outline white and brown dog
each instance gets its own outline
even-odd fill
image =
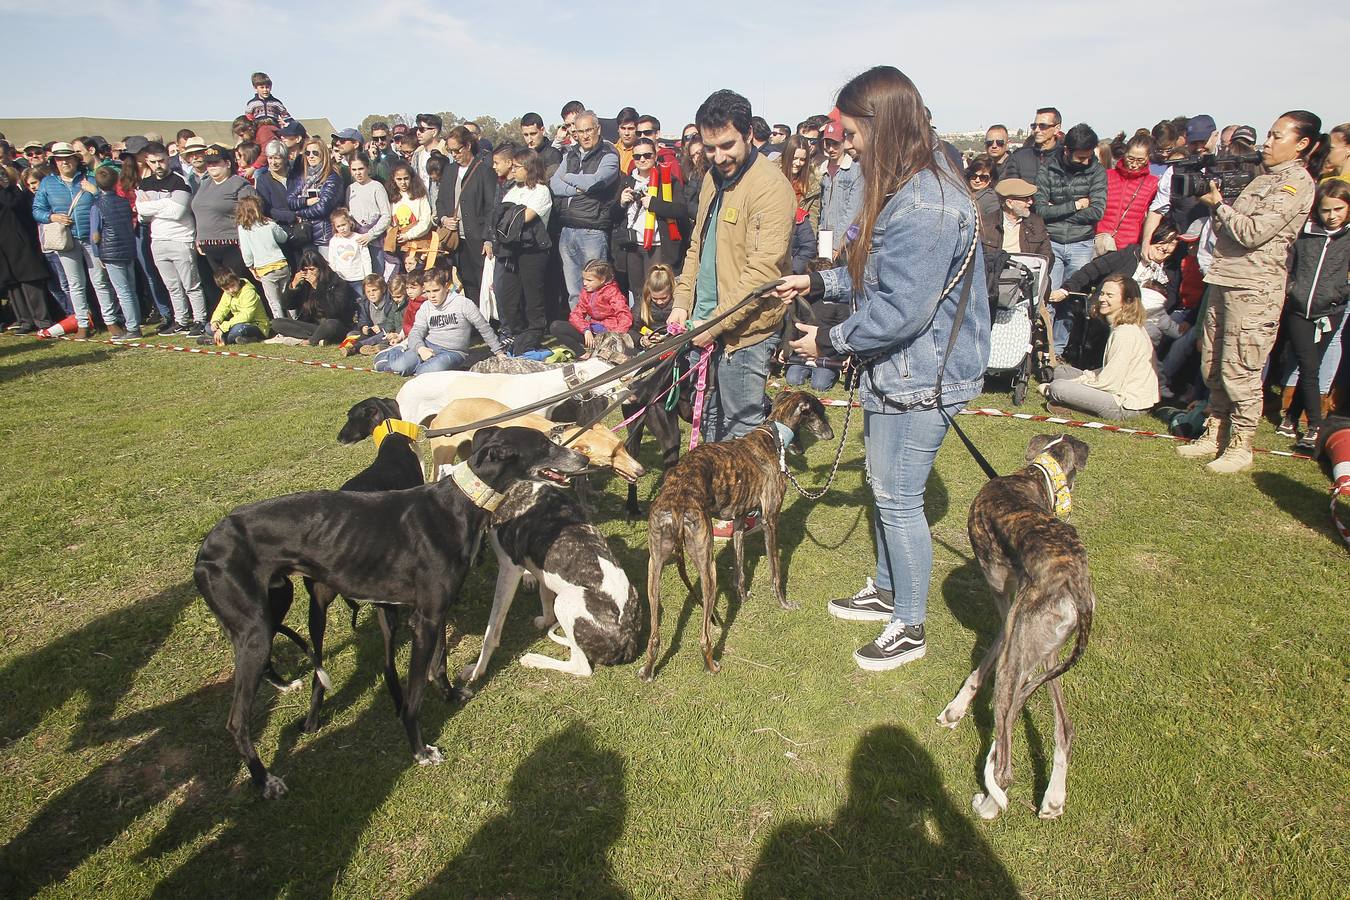
[[[985,792],[974,795],[972,805],[981,818],[992,819],[1008,806],[1007,789],[1012,780],[1011,731],[1029,697],[1044,683],[1048,686],[1055,715],[1055,745],[1052,771],[1039,813],[1042,819],[1055,819],[1064,812],[1067,772],[1074,729],[1066,713],[1059,679],[1084,653],[1092,623],[1095,601],[1084,546],[1075,529],[1062,519],[1070,513],[1075,475],[1087,465],[1088,445],[1070,436],[1037,435],[1030,441],[1023,470],[990,480],[977,494],[970,509],[968,527],[972,550],[993,592],[1003,625],[983,659],[938,718],[938,724],[955,729],[991,668],[995,668],[994,735],[984,770]],[[1061,663],[1058,654],[1076,631],[1076,640],[1068,658]]]

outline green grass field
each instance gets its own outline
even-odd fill
[[[1344,896],[1349,869],[1346,759],[1350,559],[1326,520],[1326,478],[1308,461],[1260,456],[1252,472],[1222,479],[1176,457],[1169,442],[1078,430],[1094,454],[1077,487],[1073,520],[1089,548],[1099,607],[1088,653],[1063,681],[1077,735],[1065,817],[1049,824],[1035,818],[1053,740],[1048,700],[1035,696],[1015,733],[1012,806],[992,824],[969,811],[992,722],[986,695],[954,733],[934,721],[995,632],[990,595],[968,552],[965,512],[983,477],[954,438],[941,451],[927,496],[936,549],[926,660],[887,674],[860,673],[849,655],[877,629],[829,619],[823,602],[856,589],[873,566],[859,428],[850,433],[836,487],[815,504],[790,496],[782,518],[787,591],[803,608],[785,613],[771,600],[759,537],[748,539],[753,596],[742,607],[732,599],[730,550],[721,553],[722,674],[703,673],[696,622],[673,567],[666,571],[665,659],[654,684],[639,682],[635,665],[600,671],[589,680],[522,669],[515,661],[523,651],[559,652],[532,627],[537,601],[521,595],[483,690],[459,709],[429,691],[422,724],[447,761],[437,769],[416,767],[379,679],[380,636],[368,610],[353,631],[340,604],[329,626],[327,667],[336,682],[317,735],[300,734],[308,697],[261,688],[254,730],[263,757],[291,788],[283,801],[260,800],[224,727],[232,666],[229,644],[190,581],[201,536],[234,505],[294,490],[335,487],[370,461],[372,445],[338,446],[335,435],[353,401],[398,390],[392,376],[74,343],[0,338],[0,422],[7,448],[0,472],[0,628],[0,897],[429,896],[513,897],[1194,896]],[[495,572],[491,559],[472,572],[451,618],[451,671],[477,656]],[[645,585],[645,524],[622,521],[620,482],[611,481],[596,514],[634,582]],[[1055,426],[968,417],[962,422],[1000,471],[1017,467],[1029,436]],[[835,447],[818,444],[795,467],[807,485],[822,479]],[[288,641],[276,642],[282,671],[308,671]],[[335,350],[263,347],[262,351],[337,360]],[[1285,446],[1264,426],[1258,446]],[[1008,408],[1006,393],[979,402]],[[303,600],[290,621],[304,629]]]

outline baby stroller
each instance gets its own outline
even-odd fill
[[[1021,406],[1025,398],[1030,377],[1034,371],[1042,381],[1050,380],[1049,332],[1043,306],[1049,292],[1048,264],[1042,257],[1026,254],[1010,254],[1001,250],[988,253],[989,296],[991,305],[991,339],[987,375],[1011,376],[1013,404]]]

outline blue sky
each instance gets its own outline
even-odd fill
[[[7,41],[5,117],[77,115],[161,119],[224,119],[236,116],[251,93],[247,75],[256,68],[269,72],[292,114],[329,117],[338,128],[355,124],[367,113],[443,110],[508,119],[534,109],[552,124],[562,103],[575,96],[608,117],[627,104],[658,115],[667,131],[678,131],[709,91],[728,86],[749,96],[758,115],[793,124],[810,113],[829,110],[836,91],[850,76],[874,64],[896,65],[916,82],[942,131],[975,130],[995,121],[1025,127],[1037,105],[1057,105],[1069,123],[1086,120],[1104,134],[1152,123],[1165,116],[1209,112],[1219,123],[1253,123],[1261,134],[1279,113],[1294,106],[1314,110],[1329,125],[1350,119],[1343,61],[1350,14],[1340,3],[1234,1],[1176,4],[1056,2],[1031,4],[878,2],[676,3],[655,7],[617,2],[450,4],[437,0],[330,0],[323,4],[291,5],[244,0],[144,0],[135,19],[115,0],[86,0],[78,28],[65,12],[47,12],[31,0],[0,0],[8,32],[35,36],[31,41]],[[69,78],[44,74],[56,58]]]

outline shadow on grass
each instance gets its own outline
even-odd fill
[[[751,898],[799,896],[864,897],[895,897],[919,895],[1017,897],[1017,885],[967,815],[949,800],[936,765],[918,740],[897,726],[881,726],[868,731],[857,743],[851,763],[848,799],[831,821],[794,821],[779,827],[769,838],[747,882],[744,897]]]
[[[1272,500],[1283,512],[1311,529],[1320,533],[1338,547],[1342,546],[1342,541],[1331,523],[1329,498],[1330,488],[1325,491],[1314,489],[1283,474],[1267,471],[1253,472],[1253,480],[1259,490]]]
[[[185,608],[199,596],[190,581],[185,581],[92,620],[81,627],[6,665],[0,672],[0,747],[22,739],[45,717],[80,693],[86,695],[88,706],[70,740],[71,748],[81,748],[102,738],[97,731],[108,721],[141,669],[159,650]]]
[[[508,810],[483,824],[458,855],[414,896],[421,898],[452,896],[578,896],[611,898],[631,896],[617,881],[608,858],[608,849],[622,833],[626,815],[624,759],[616,752],[596,748],[587,727],[577,723],[541,742],[516,770],[508,790]]]
[[[37,349],[42,349],[51,345],[50,344],[35,340],[25,340],[13,339],[0,342],[0,358],[11,356]]]
[[[95,349],[73,355],[51,355],[41,359],[28,358],[0,368],[0,383],[42,373],[92,363],[104,362],[113,357],[114,353],[111,349]]]

